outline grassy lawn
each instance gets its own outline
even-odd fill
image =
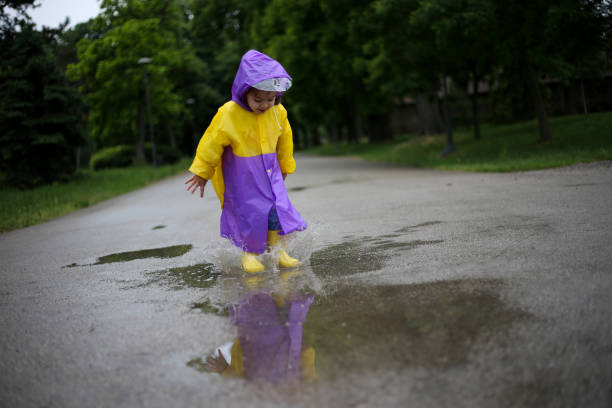
[[[173,165],[160,166],[156,171],[152,166],[135,166],[126,168],[110,169],[95,171],[84,171],[81,178],[65,183],[57,183],[30,190],[21,190],[5,187],[0,187],[0,233],[44,222],[78,209],[90,206],[102,201],[142,187],[169,176],[186,171],[192,160],[186,158]]]
[[[538,129],[537,120],[506,125],[496,125],[486,124],[481,127],[482,140],[474,141],[472,128],[461,128],[454,131],[454,141],[459,151],[444,157],[438,157],[445,147],[445,134],[421,137],[413,135],[403,135],[392,141],[370,145],[364,144],[355,144],[329,145],[307,150],[306,153],[326,155],[352,155],[375,161],[400,164],[408,166],[452,170],[498,172],[528,170],[556,167],[579,163],[612,159],[612,112],[570,116],[549,119],[553,136],[551,141],[544,143],[538,142]]]

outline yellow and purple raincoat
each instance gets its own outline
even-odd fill
[[[189,171],[205,179],[211,180],[222,207],[221,224],[221,236],[230,239],[239,247],[248,252],[260,254],[266,251],[268,223],[268,217],[271,210],[276,210],[281,227],[281,235],[305,229],[307,225],[289,200],[282,175],[293,173],[296,167],[293,152],[292,133],[285,108],[279,103],[261,114],[254,113],[246,104],[245,95],[252,86],[273,78],[291,78],[277,61],[252,49],[243,56],[232,87],[232,100],[221,106],[199,143],[194,160]]]

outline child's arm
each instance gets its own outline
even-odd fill
[[[225,147],[230,144],[229,140],[226,136],[225,132],[219,131],[222,127],[224,112],[224,107],[221,107],[214,117],[198,145],[195,158],[189,169],[193,176],[186,181],[187,187],[187,191],[191,191],[192,194],[200,188],[200,197],[203,197],[205,185],[209,179],[213,177],[216,167],[220,164],[222,155]]]
[[[187,191],[190,191],[192,195],[199,187],[200,189],[200,197],[203,198],[205,186],[208,180],[203,178],[196,175],[193,175],[192,177],[185,182],[185,184],[189,184],[187,187]]]
[[[277,143],[277,155],[280,168],[283,175],[283,180],[287,174],[292,174],[295,170],[296,165],[293,156],[293,137],[291,127],[288,120],[286,111],[282,105],[277,105],[281,107],[281,120],[282,132]]]

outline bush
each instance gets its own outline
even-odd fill
[[[132,164],[135,154],[135,150],[133,146],[127,145],[120,145],[112,147],[105,148],[91,155],[90,164],[91,169],[96,170],[115,167],[125,167]]]
[[[177,148],[172,147],[167,145],[156,145],[156,157],[158,165],[173,164],[177,162],[182,156],[181,151]],[[152,163],[151,154],[151,143],[145,143],[144,151],[147,162]]]

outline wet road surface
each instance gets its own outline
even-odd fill
[[[238,269],[239,253],[218,236],[219,208],[212,188],[203,200],[184,192],[183,175],[37,226],[0,235],[0,407],[146,407],[321,406],[604,407],[612,405],[612,166],[611,162],[534,172],[503,174],[477,174],[412,170],[349,159],[297,157],[298,171],[286,180],[291,200],[310,226],[287,243],[291,254],[307,261],[301,268],[280,271],[273,267],[275,252],[265,256],[266,272],[248,277]],[[220,348],[226,361],[214,356],[216,371],[211,371],[210,356]]]

